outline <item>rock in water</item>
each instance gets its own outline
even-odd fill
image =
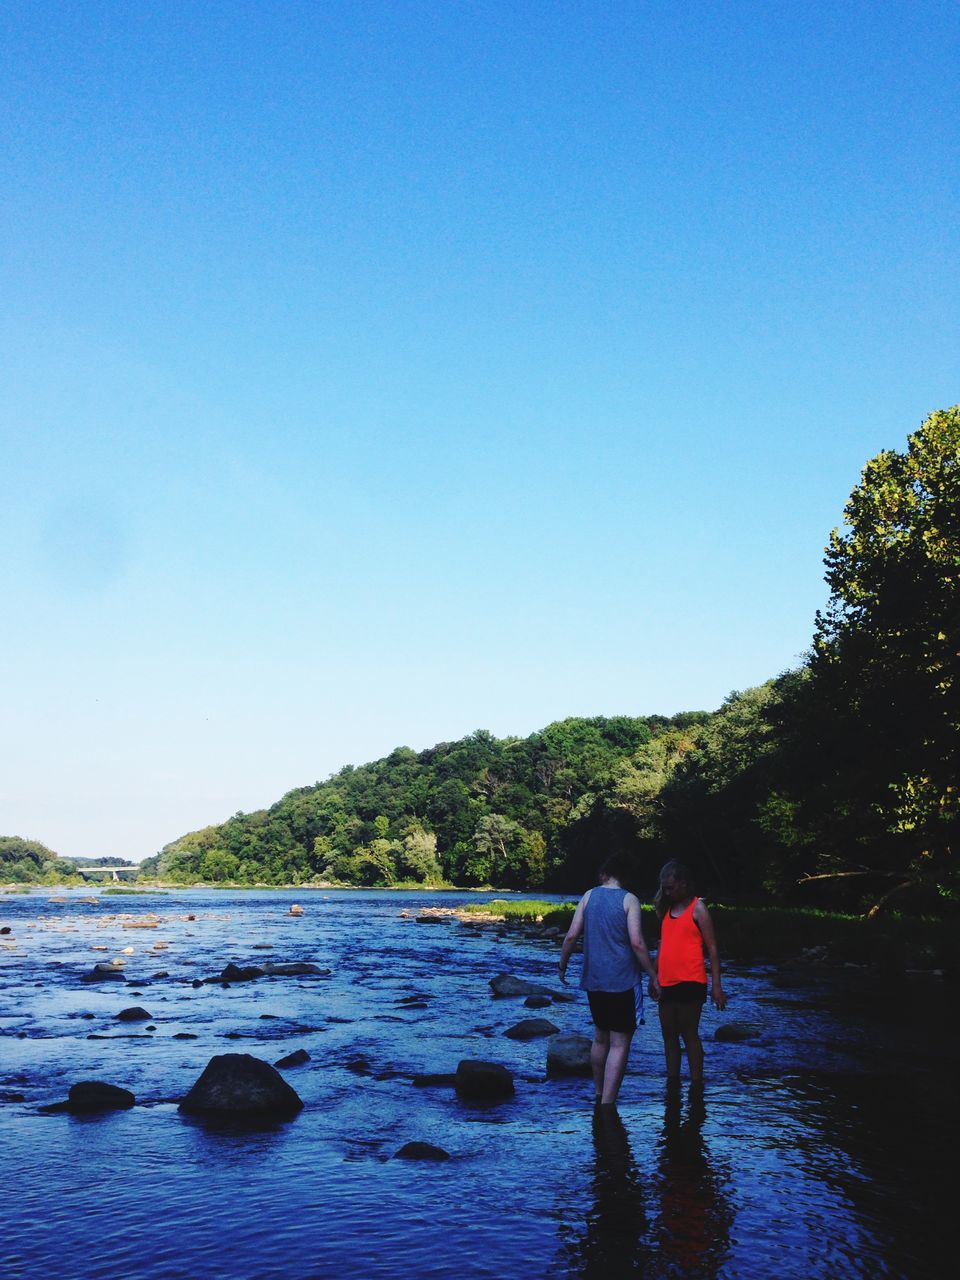
[[[396,1152],[395,1158],[413,1160],[444,1161],[450,1158],[449,1153],[443,1149],[428,1143],[413,1141],[406,1144]]]
[[[561,1029],[548,1020],[541,1018],[532,1018],[523,1020],[508,1029],[505,1034],[508,1038],[520,1040],[527,1040],[539,1037],[556,1035]]]
[[[278,1068],[289,1068],[301,1065],[310,1060],[310,1055],[306,1050],[301,1048],[292,1052],[279,1060],[274,1064]]]
[[[547,987],[529,982],[507,973],[502,973],[489,980],[489,984],[496,996],[538,996],[553,997],[554,993]]]
[[[573,1033],[566,1033],[553,1036],[548,1042],[547,1053],[547,1075],[555,1077],[560,1076],[590,1076],[592,1072],[590,1059],[591,1041],[588,1037]]]
[[[264,976],[265,970],[258,966],[239,966],[231,962],[226,965],[219,976],[219,981],[228,983],[250,981]]]
[[[714,1040],[722,1042],[742,1042],[759,1038],[761,1033],[759,1028],[754,1024],[741,1021],[732,1021],[719,1024],[714,1034]]]
[[[322,969],[313,963],[305,962],[272,962],[266,961],[262,967],[262,972],[268,975],[281,976],[293,976],[315,974],[328,975],[331,971],[327,969]]]
[[[127,981],[121,968],[109,962],[101,962],[96,964],[92,970],[80,976],[83,982],[92,982],[104,980],[114,980]]]
[[[548,996],[536,995],[528,996],[524,1001],[524,1006],[530,1008],[545,1008],[552,1004],[552,998]]]
[[[501,1065],[481,1060],[468,1060],[459,1062],[454,1080],[454,1084],[457,1095],[465,1100],[474,1100],[491,1101],[513,1096],[515,1092],[512,1074]]]
[[[140,1006],[134,1006],[120,1011],[116,1016],[117,1020],[128,1022],[137,1021],[149,1021],[153,1015]]]
[[[269,1063],[248,1054],[222,1054],[212,1058],[197,1081],[180,1104],[180,1110],[190,1114],[226,1117],[289,1118],[297,1114],[304,1105],[298,1095]]]
[[[132,1092],[118,1086],[98,1081],[84,1081],[71,1086],[65,1109],[78,1114],[130,1108],[135,1105],[135,1097]]]

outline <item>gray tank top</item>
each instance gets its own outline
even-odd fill
[[[586,990],[612,992],[629,990],[640,981],[640,968],[630,945],[624,903],[627,891],[620,888],[598,886],[591,891],[584,910],[583,960],[580,984]]]

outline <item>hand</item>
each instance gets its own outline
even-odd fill
[[[561,984],[565,986],[568,985],[566,974],[566,965],[562,962],[560,962],[559,969],[559,976]]]
[[[648,992],[651,999],[655,1002],[659,1002],[661,994],[661,988],[657,978],[651,977],[648,982]]]
[[[727,1005],[727,997],[722,988],[718,986],[713,986],[711,994],[711,998],[712,1002],[719,1011],[723,1011]]]

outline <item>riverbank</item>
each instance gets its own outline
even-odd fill
[[[813,909],[731,907],[720,905],[710,906],[723,958],[742,963],[780,962],[795,959],[811,963],[869,967],[888,973],[920,971],[951,979],[960,971],[960,944],[955,921],[892,915],[874,919]],[[463,921],[519,929],[541,937],[558,937],[567,931],[575,909],[575,902],[557,904],[534,899],[468,904],[451,912]],[[659,924],[651,904],[642,905],[645,940],[654,948],[659,938]]]
[[[729,906],[718,904],[711,906],[723,959],[740,963],[780,963],[794,959],[806,963],[872,968],[881,973],[926,972],[953,981],[960,972],[960,935],[954,919],[887,915],[871,918],[817,909]],[[97,891],[100,896],[132,897],[211,890],[217,894],[275,892],[286,895],[300,892],[401,894],[413,892],[435,895],[498,895],[494,900],[430,908],[431,915],[448,915],[481,929],[491,926],[545,940],[560,938],[570,925],[576,901],[550,901],[488,886],[463,888],[447,884],[429,888],[413,883],[366,889],[334,882],[279,886],[185,885],[160,880],[127,885],[1,885],[0,893],[13,896],[30,893],[55,895],[62,889]],[[656,947],[660,927],[651,904],[642,904],[643,931],[649,946]]]

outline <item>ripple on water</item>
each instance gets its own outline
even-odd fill
[[[188,893],[123,902],[123,911],[161,916],[165,948],[160,959],[102,903],[56,903],[21,896],[1,904],[24,955],[0,954],[0,1088],[26,1095],[26,1103],[0,1102],[6,1197],[0,1271],[143,1280],[298,1280],[332,1276],[658,1276],[828,1279],[937,1275],[931,1246],[948,1220],[946,1155],[955,1121],[939,1104],[952,1058],[922,1040],[923,1022],[904,1026],[915,1000],[873,1019],[864,990],[831,988],[822,975],[774,989],[774,971],[731,970],[732,1010],[761,1027],[761,1040],[735,1046],[711,1042],[720,1015],[704,1013],[709,1080],[706,1098],[665,1094],[655,1017],[637,1035],[622,1096],[620,1128],[595,1125],[588,1082],[544,1080],[545,1044],[504,1038],[523,1002],[492,999],[486,980],[505,968],[549,985],[555,978],[555,952],[513,933],[503,941],[447,923],[426,929],[397,913],[431,900],[429,895],[297,893],[306,915],[292,922],[285,895]],[[307,1104],[295,1121],[263,1131],[216,1130],[180,1115],[175,1105],[214,1053],[248,1050],[271,1060],[305,1047],[312,1060],[287,1076]],[[518,1095],[500,1107],[466,1107],[447,1086],[413,1087],[413,1075],[451,1073],[460,1057],[490,1057],[515,1071]],[[142,1104],[128,1112],[86,1119],[35,1113],[80,1078],[103,1078],[132,1088]],[[314,961],[333,972],[321,982],[275,977],[232,986],[191,987],[192,978],[219,972],[226,962],[253,963],[267,947],[276,959]],[[143,1040],[117,1040],[115,1014],[131,1002],[148,1007],[158,1030]],[[127,985],[80,984],[81,973],[127,947]],[[395,1151],[413,1139],[441,1146],[453,1157],[440,1166],[394,1160]],[[549,1009],[563,1030],[588,1031],[588,1012],[581,1000]],[[398,1000],[427,996],[427,1008],[404,1012]]]

